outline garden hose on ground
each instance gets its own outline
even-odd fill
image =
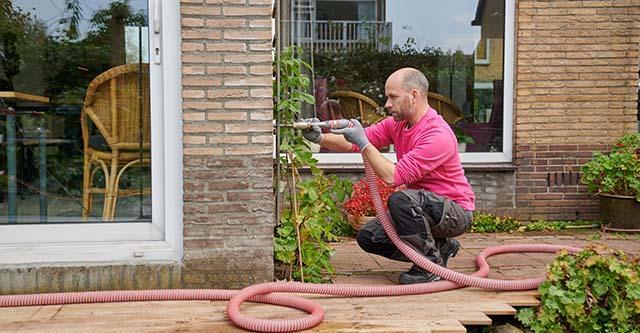
[[[535,289],[544,279],[540,278],[521,280],[504,280],[488,279],[489,268],[486,258],[498,254],[520,252],[545,252],[554,253],[562,249],[573,253],[582,250],[576,247],[533,244],[521,244],[492,247],[483,250],[476,258],[478,269],[474,274],[467,275],[450,270],[433,263],[400,240],[380,198],[373,170],[363,154],[366,177],[373,199],[377,215],[386,233],[401,252],[419,266],[445,279],[437,282],[407,285],[363,286],[344,284],[316,284],[292,282],[276,282],[257,284],[238,291],[234,290],[203,289],[199,290],[156,290],[80,292],[0,296],[0,307],[6,307],[87,303],[180,300],[229,300],[227,307],[228,318],[236,325],[248,330],[263,332],[283,332],[298,331],[311,328],[321,323],[324,317],[324,311],[320,305],[310,300],[295,296],[273,294],[279,292],[318,294],[349,297],[393,296],[432,293],[469,286],[495,290],[526,290]],[[240,313],[240,305],[246,301],[266,303],[289,307],[308,312],[306,316],[289,320],[272,320],[252,318]]]

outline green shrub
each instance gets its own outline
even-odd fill
[[[601,224],[601,221],[584,221],[580,220],[572,221],[554,221],[556,220],[549,221],[541,220],[539,221],[529,222],[519,229],[522,231],[556,231],[565,229],[569,228],[584,227],[598,228]]]
[[[540,286],[541,304],[538,309],[526,308],[519,311],[517,317],[524,325],[529,327],[535,332],[555,333],[568,332],[596,332],[617,333],[640,332],[640,264],[637,258],[626,256],[623,252],[605,249],[601,247],[590,247],[576,254],[562,253],[553,261],[549,268],[546,281]]]
[[[468,232],[483,233],[506,232],[516,230],[521,226],[520,222],[513,218],[508,216],[495,216],[487,213],[476,212],[474,215],[472,224]]]
[[[632,134],[627,134],[617,141],[610,153],[604,154],[598,152],[594,153],[593,159],[585,164],[581,169],[582,171],[581,182],[587,186],[589,192],[628,196],[633,196],[640,202],[640,133],[634,133]]]

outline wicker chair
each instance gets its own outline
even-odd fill
[[[464,118],[462,112],[455,102],[447,97],[441,95],[434,92],[428,92],[428,101],[430,106],[436,110],[444,119],[448,124],[452,125]]]
[[[93,193],[104,194],[103,220],[113,220],[118,196],[140,193],[140,189],[124,190],[119,189],[119,183],[124,172],[132,166],[140,163],[148,165],[150,161],[150,117],[149,72],[148,64],[130,64],[114,67],[102,73],[92,80],[87,89],[83,109],[81,113],[81,125],[84,149],[83,190],[83,219],[87,218],[91,211]],[[105,188],[93,187],[95,173],[101,169],[105,177]],[[89,122],[93,123],[101,135],[91,135]],[[144,194],[149,194],[151,189],[143,189]]]
[[[362,94],[350,91],[336,91],[329,94],[329,98],[334,99],[339,101],[341,108],[343,117],[347,119],[357,118],[365,128],[382,120],[386,117],[380,106],[372,99]]]

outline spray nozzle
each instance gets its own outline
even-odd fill
[[[353,123],[347,119],[339,119],[333,120],[324,121],[313,123],[310,121],[306,121],[294,122],[293,125],[294,128],[303,129],[310,128],[314,126],[317,126],[321,128],[332,129],[341,129],[346,128],[353,127]]]

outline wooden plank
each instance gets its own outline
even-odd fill
[[[12,91],[0,91],[0,97],[5,98],[10,100],[23,101],[32,102],[36,102],[48,104],[50,100],[48,97],[40,96],[24,93]]]
[[[536,291],[518,292],[499,292],[467,288],[437,294],[370,298],[343,298],[314,295],[305,295],[321,303],[326,312],[325,322],[310,331],[320,332],[466,332],[464,325],[491,325],[490,315],[513,315],[515,311],[512,306],[536,301]],[[243,332],[228,322],[225,312],[226,302],[191,301],[183,302],[170,302],[109,303],[38,307],[8,308],[0,312],[0,332],[87,332],[98,333],[119,331],[152,332],[201,332],[208,331]],[[300,311],[276,306],[249,303],[242,306],[243,313],[256,318],[291,319],[303,315]]]

